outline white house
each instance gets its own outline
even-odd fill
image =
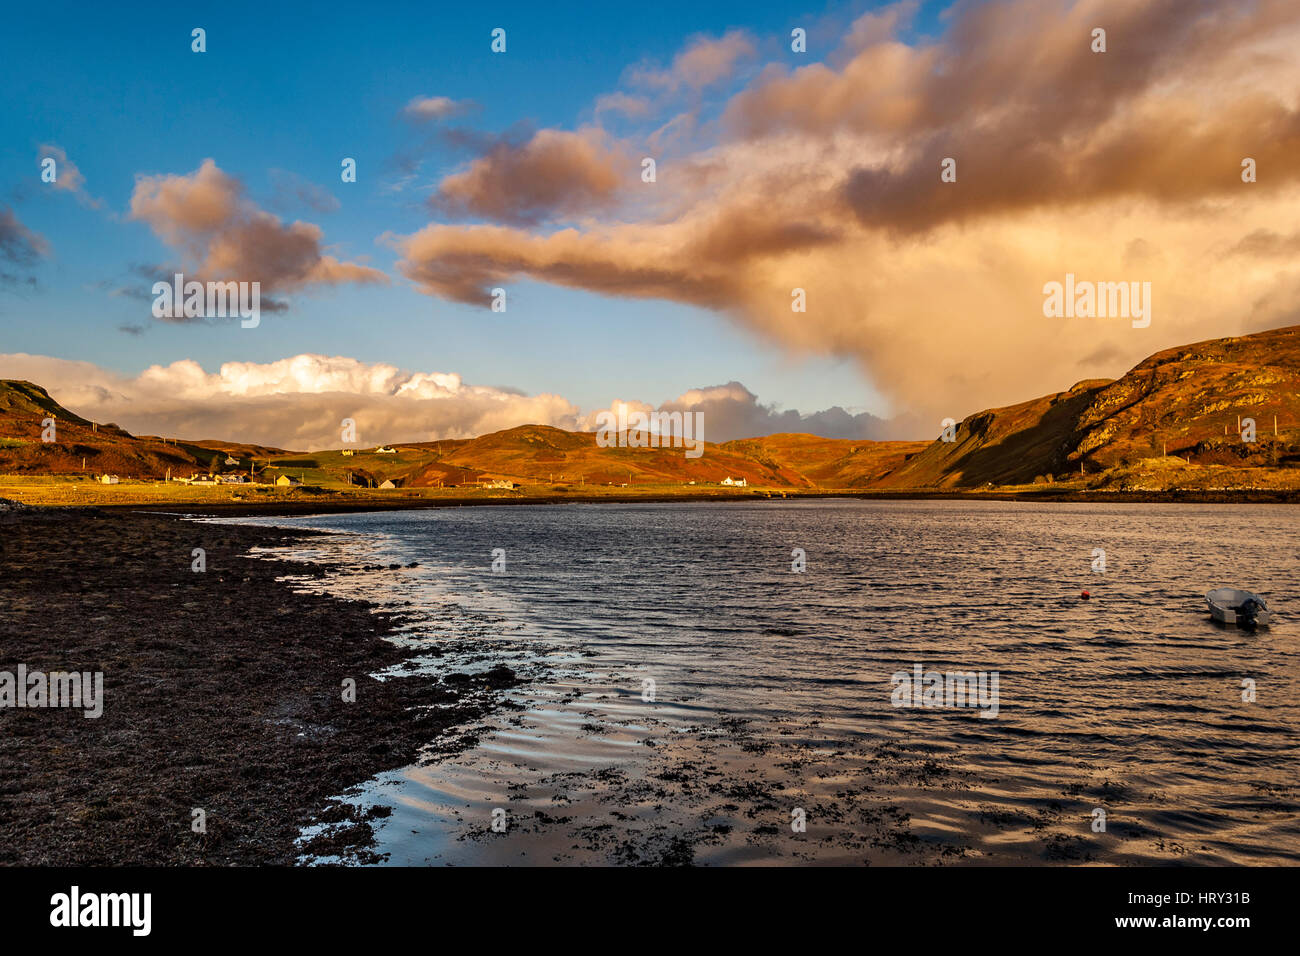
[[[224,460],[224,464],[228,466],[236,466],[240,463],[238,459],[228,455]]]
[[[100,477],[99,481],[104,484],[118,484],[119,480],[118,476],[105,474]]]
[[[390,446],[380,446],[375,450],[375,454],[397,454],[396,450]]]
[[[302,485],[302,481],[297,478],[287,475],[281,474],[276,480],[277,486],[297,487]]]
[[[747,487],[747,480],[743,478],[737,479],[733,479],[728,476],[719,483],[724,486]]]
[[[350,457],[354,456],[355,452],[353,449],[346,449],[342,450],[342,457]]]
[[[380,490],[392,490],[398,487],[390,478],[377,485]]]

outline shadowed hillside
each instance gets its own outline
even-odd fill
[[[1286,468],[1300,464],[1300,327],[1293,326],[1246,336],[1218,339],[1166,350],[1149,357],[1118,380],[1089,380],[1061,393],[971,415],[958,424],[955,442],[936,441],[885,479],[883,488],[952,487],[1028,483],[1038,479],[1067,479],[1082,472],[1088,475],[1114,469],[1133,469],[1142,461],[1176,455],[1191,467]],[[1244,441],[1240,430],[1243,419],[1253,419],[1257,433],[1255,442]]]

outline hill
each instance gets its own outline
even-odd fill
[[[440,468],[453,467],[523,482],[555,482],[588,484],[657,483],[716,483],[727,477],[744,478],[751,484],[789,487],[806,486],[808,482],[796,471],[775,462],[762,461],[709,442],[699,458],[686,458],[681,448],[626,448],[597,446],[596,433],[570,432],[549,426],[527,425],[488,434],[458,444],[413,480],[413,484],[427,484]]]
[[[774,469],[799,474],[802,484],[808,487],[852,489],[871,488],[931,445],[926,441],[882,441],[829,439],[803,433],[780,433],[764,437],[732,441],[720,444],[720,449],[759,461]]]
[[[0,380],[0,472],[11,474],[54,475],[114,474],[134,478],[163,478],[170,469],[173,476],[208,470],[214,457],[240,448],[234,444],[210,447],[154,437],[135,437],[113,423],[94,423],[61,406],[40,386],[26,381]],[[53,419],[52,431],[43,423]]]
[[[472,438],[400,444],[392,454],[374,448],[303,453],[221,440],[188,441],[130,434],[115,425],[93,423],[62,407],[43,388],[30,382],[0,381],[0,473],[15,475],[114,475],[150,479],[209,470],[216,457],[226,470],[246,470],[255,458],[261,475],[287,472],[321,488],[374,487],[389,479],[399,488],[452,488],[496,479],[563,490],[599,486],[716,486],[725,478],[744,479],[749,486],[794,492],[825,490],[923,491],[1070,482],[1074,487],[1113,490],[1300,488],[1300,326],[1296,326],[1169,349],[1150,356],[1117,380],[1085,380],[1062,392],[972,414],[957,424],[952,441],[877,441],[829,439],[807,434],[783,434],[706,444],[703,456],[688,459],[680,448],[599,447],[595,434],[529,424]],[[43,420],[55,419],[55,441],[42,441]],[[1256,441],[1242,440],[1251,419]],[[223,465],[227,455],[239,460],[239,466]]]
[[[1300,327],[1295,326],[1245,336],[1217,339],[1166,350],[1150,356],[1119,379],[1082,381],[1064,392],[968,416],[956,428],[955,442],[936,441],[887,476],[879,486],[896,489],[1021,484],[1139,468],[1140,462],[1176,455],[1185,465],[1207,469],[1293,468],[1300,461]],[[1253,419],[1257,434],[1254,443],[1243,440],[1241,429],[1246,419]]]

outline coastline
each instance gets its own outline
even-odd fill
[[[254,557],[250,548],[306,542],[318,532],[193,522],[156,514],[123,514],[119,509],[30,509],[0,516],[0,584],[7,611],[0,619],[0,670],[103,672],[103,714],[92,720],[73,708],[0,708],[0,865],[293,865],[301,853],[372,863],[370,823],[334,797],[382,772],[416,763],[428,744],[452,754],[474,743],[468,728],[500,704],[500,691],[519,682],[512,670],[500,665],[472,675],[370,677],[376,671],[402,667],[416,653],[385,639],[401,625],[401,616],[365,602],[297,592],[284,576],[323,576],[322,566]],[[295,843],[304,825],[330,824],[304,846]],[[192,571],[192,549],[205,549],[206,571]],[[355,703],[343,702],[344,678],[356,681]],[[205,832],[194,832],[195,810],[203,810]]]
[[[515,497],[365,498],[334,500],[323,498],[291,498],[262,502],[175,502],[170,504],[100,503],[92,507],[109,511],[214,517],[291,516],[468,507],[564,505],[568,504],[727,503],[849,499],[872,501],[926,501],[930,500],[1118,504],[1300,504],[1300,490],[1260,490],[1254,491],[1089,492],[1083,491],[1004,492],[992,491],[952,492],[947,491],[869,492],[836,490],[808,493],[677,495],[652,494],[636,495],[532,495]],[[88,506],[32,506],[76,511]]]

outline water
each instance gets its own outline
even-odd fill
[[[493,507],[245,520],[346,532],[292,552],[337,568],[326,580],[300,583],[406,610],[413,618],[403,639],[443,653],[424,661],[429,674],[482,669],[502,660],[529,678],[466,751],[386,774],[348,796],[395,811],[378,829],[379,850],[394,864],[660,863],[1295,863],[1300,860],[1297,635],[1289,610],[1299,605],[1298,510],[1284,506],[1113,505],[823,500],[789,502]],[[892,675],[920,663],[926,670],[999,672],[997,716],[969,708],[895,708]],[[1274,625],[1253,634],[1210,623],[1201,595],[1219,584],[1246,587],[1269,599]],[[418,568],[375,572],[362,566],[412,562]],[[806,572],[791,571],[795,548],[806,551]],[[505,572],[492,572],[493,549],[505,549]],[[1092,571],[1096,548],[1105,549],[1105,573]],[[1256,700],[1243,702],[1243,679],[1254,680]],[[504,810],[505,833],[491,828]]]

